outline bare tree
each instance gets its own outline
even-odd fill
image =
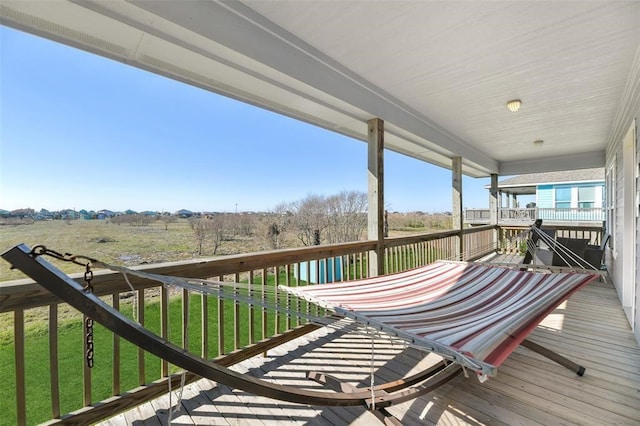
[[[263,216],[262,224],[263,230],[268,246],[273,249],[280,249],[291,226],[293,216],[290,204],[284,203],[280,203],[270,212]]]
[[[191,227],[194,232],[194,235],[198,249],[198,255],[203,255],[207,240],[208,242],[209,240],[214,256],[218,251],[223,242],[227,239],[228,215],[214,215],[209,217],[192,217],[189,221]]]
[[[207,218],[197,218],[193,217],[188,220],[191,227],[194,232],[194,236],[196,241],[198,251],[198,255],[202,255],[204,243],[207,235]]]
[[[175,215],[167,214],[163,214],[158,217],[158,218],[164,225],[165,226],[165,230],[168,230],[169,223],[173,223],[177,222],[177,218]]]
[[[213,247],[213,254],[215,255],[221,245],[225,240],[227,236],[227,228],[229,220],[229,215],[216,215],[211,218],[205,220],[209,221],[207,223],[208,233],[211,239]]]
[[[227,214],[226,216],[228,223],[228,228],[231,233],[238,236],[243,237],[249,237],[253,235],[257,221],[253,214],[245,213]]]
[[[328,243],[336,243],[360,240],[363,232],[367,225],[367,214],[368,198],[366,193],[355,191],[344,191],[336,195],[331,196],[326,199],[326,204],[328,212],[328,219],[329,225],[326,232],[326,239]]]
[[[320,195],[309,195],[305,198],[292,204],[294,214],[292,224],[293,229],[298,239],[306,246],[314,244],[319,234],[322,241],[322,234],[329,225],[326,198]]]

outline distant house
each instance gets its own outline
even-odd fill
[[[14,210],[9,213],[10,217],[19,218],[23,219],[26,218],[30,218],[34,216],[35,215],[35,211],[33,209],[29,208],[26,208],[22,209],[18,209]]]
[[[60,219],[65,220],[75,220],[79,218],[79,214],[74,210],[72,209],[63,209],[65,210],[60,210],[58,213]]]
[[[54,215],[53,213],[48,210],[43,208],[40,211],[36,216],[36,220],[49,220],[53,219]]]
[[[193,216],[195,214],[191,211],[186,209],[182,209],[177,211],[176,211],[175,215],[181,218],[188,218]]]
[[[502,223],[510,221],[529,221],[533,219],[542,219],[547,222],[568,223],[566,222],[578,223],[582,222],[590,224],[601,223],[605,220],[605,178],[604,167],[587,169],[556,172],[525,174],[506,179],[498,183],[499,201],[499,209],[498,218]],[[465,221],[473,225],[489,223],[490,213],[488,209],[468,209],[465,213]],[[520,201],[524,197],[531,198],[535,196],[534,200],[524,204]]]
[[[605,203],[605,194],[604,190],[605,178],[604,168],[593,168],[589,169],[521,175],[499,182],[498,187],[499,192],[503,193],[515,200],[519,194],[536,194],[536,207],[543,208],[567,209],[572,208],[603,208]],[[511,207],[526,207],[518,205],[516,200],[515,206],[512,202]]]
[[[117,214],[114,212],[106,209],[102,209],[97,212],[97,219],[103,220],[109,218],[113,217]]]
[[[95,212],[90,212],[84,209],[82,209],[78,212],[78,216],[77,217],[84,220],[90,220],[94,219]]]

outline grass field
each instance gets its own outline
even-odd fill
[[[187,221],[183,220],[169,224],[168,229],[159,221],[146,226],[115,225],[103,220],[86,221],[82,220],[68,222],[61,220],[53,221],[38,221],[30,225],[6,226],[0,227],[0,249],[3,251],[19,243],[24,243],[31,247],[38,244],[43,244],[55,251],[86,255],[110,263],[126,265],[136,265],[144,262],[151,263],[188,259],[195,257],[197,250],[193,233]],[[2,261],[0,265],[0,275],[3,281],[25,277],[18,271],[10,271],[6,262]],[[80,272],[82,268],[69,263],[57,264],[64,272]]]

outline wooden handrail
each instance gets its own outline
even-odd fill
[[[132,268],[152,273],[202,279],[219,276],[239,273],[314,260],[368,252],[376,247],[376,241],[364,241],[329,245],[232,255],[211,259],[198,259],[137,266]],[[22,279],[0,283],[0,312],[9,312],[18,308],[27,309],[62,302],[36,283],[29,279]],[[123,280],[121,274],[106,270],[94,271],[93,285],[95,294],[101,296],[130,291],[128,284]],[[404,246],[423,242],[434,241],[459,235],[459,231],[446,231],[435,233],[385,239],[385,248]],[[132,276],[129,280],[134,289],[142,289],[156,287],[158,283]],[[473,234],[496,228],[494,224],[462,230],[464,235]],[[70,277],[79,282],[83,280],[83,274],[70,274]]]

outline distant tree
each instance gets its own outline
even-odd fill
[[[249,237],[253,235],[256,225],[257,219],[253,215],[246,213],[237,213],[233,214],[227,214],[226,217],[228,229],[231,234],[242,237]]]
[[[368,197],[366,193],[355,191],[344,191],[336,195],[331,196],[326,199],[326,203],[328,218],[328,225],[326,231],[326,239],[328,243],[335,243],[353,241],[358,241],[362,236],[363,232],[367,225],[367,217]]]
[[[360,240],[367,225],[367,212],[368,198],[366,193],[355,191],[344,191],[338,194],[327,197],[319,195],[310,195],[303,199],[291,204],[290,210],[294,213],[291,222],[291,227],[297,238],[305,245],[311,245],[319,243],[336,243]]]
[[[268,246],[273,249],[278,249],[282,248],[283,243],[286,239],[286,236],[291,226],[293,214],[291,212],[291,206],[286,203],[280,203],[270,212],[263,216],[262,224],[263,234],[264,235]]]
[[[169,223],[173,223],[177,222],[177,217],[173,215],[169,214],[170,215],[163,214],[158,217],[158,221],[159,220],[164,224],[165,228],[165,230],[168,230]]]
[[[205,242],[210,241],[214,256],[226,238],[227,215],[213,215],[215,216],[203,217],[193,217],[189,219],[190,226],[194,232],[194,236],[196,241],[199,256],[204,253]]]
[[[191,228],[194,232],[194,235],[198,252],[198,255],[202,255],[204,243],[207,235],[207,218],[192,218],[188,220]]]
[[[208,235],[210,236],[211,242],[213,246],[213,255],[217,254],[218,250],[221,245],[226,239],[227,235],[226,231],[229,217],[228,215],[217,215],[208,220]]]
[[[146,226],[150,224],[156,218],[152,216],[147,216],[143,214],[124,214],[122,215],[115,216],[110,219],[111,223],[118,225],[125,224],[132,226]]]
[[[297,238],[306,246],[313,245],[317,235],[322,236],[325,230],[329,225],[328,211],[325,197],[320,195],[308,195],[307,197],[292,204],[293,213],[292,222],[292,228]]]

